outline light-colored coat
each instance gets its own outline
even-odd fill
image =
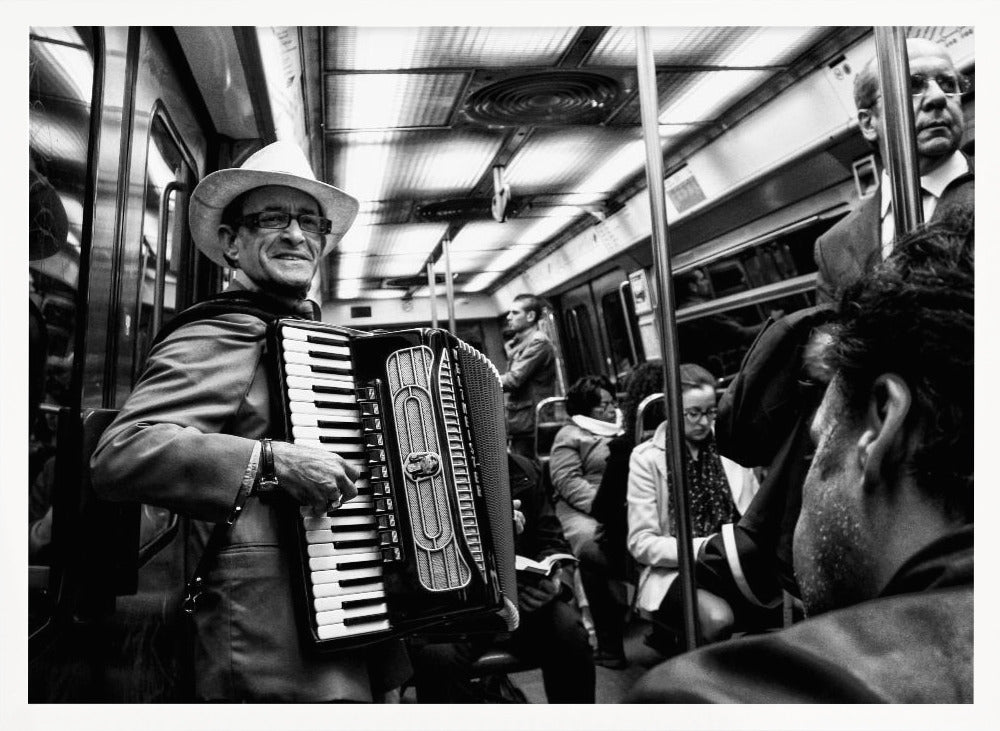
[[[668,518],[667,477],[665,458],[666,423],[660,425],[652,438],[636,446],[630,458],[627,498],[628,532],[627,544],[630,553],[643,567],[638,586],[637,607],[647,611],[656,611],[678,573],[678,541],[672,534]],[[735,504],[741,513],[746,509],[759,487],[752,471],[720,456]],[[702,545],[710,536],[693,538],[693,550],[696,555]]]
[[[609,452],[608,447],[611,437],[599,436],[572,423],[562,427],[556,436],[550,455],[549,466],[553,488],[557,499],[556,512],[573,553],[577,556],[584,542],[593,539],[598,523],[590,514],[591,506],[602,477]]]

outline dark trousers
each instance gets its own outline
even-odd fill
[[[482,702],[469,675],[472,663],[489,648],[498,647],[541,667],[546,695],[549,703],[595,703],[595,672],[588,637],[577,610],[564,601],[557,599],[533,612],[521,614],[521,625],[508,639],[498,642],[484,638],[466,642],[429,644],[421,646],[411,646],[411,661],[414,667],[417,698],[420,703],[471,703]]]
[[[626,608],[616,600],[611,589],[610,580],[624,576],[624,569],[594,541],[590,540],[584,543],[578,556],[580,576],[586,594],[594,624],[599,650],[617,654],[623,653],[623,639]]]
[[[530,459],[535,460],[535,454],[534,435],[530,431],[529,433],[511,434],[509,438],[509,446],[510,452]]]

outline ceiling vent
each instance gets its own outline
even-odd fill
[[[497,126],[595,124],[603,122],[614,108],[621,95],[621,86],[617,80],[606,75],[586,71],[560,70],[549,72],[536,72],[509,77],[480,88],[468,97],[463,111],[472,121]]]

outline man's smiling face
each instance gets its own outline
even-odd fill
[[[308,290],[319,263],[324,245],[324,235],[303,231],[294,216],[285,229],[269,229],[240,225],[227,248],[246,276],[263,290],[287,296],[303,297]],[[266,186],[249,191],[243,199],[242,215],[272,211],[280,211],[295,215],[306,214],[322,215],[319,205],[311,196],[299,190],[284,186]]]

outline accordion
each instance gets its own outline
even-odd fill
[[[483,355],[443,329],[418,329],[372,334],[305,320],[279,319],[270,331],[288,440],[337,453],[359,470],[358,496],[322,517],[314,517],[307,506],[294,508],[295,564],[293,571],[299,627],[305,644],[319,652],[336,651],[398,636],[427,632],[446,636],[473,631],[511,631],[518,626],[512,508],[508,476],[502,390],[496,368]]]

